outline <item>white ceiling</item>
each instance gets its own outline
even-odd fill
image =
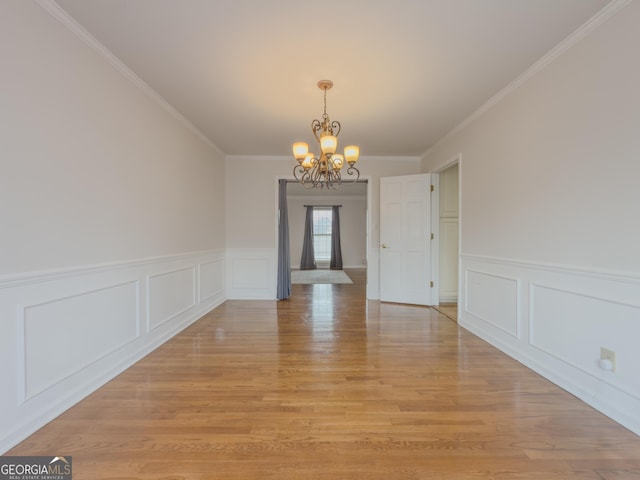
[[[335,87],[328,92],[327,110],[332,119],[342,122],[341,145],[359,144],[363,155],[419,155],[610,2],[606,0],[330,0],[315,2],[298,0],[56,0],[59,5],[83,27],[227,154],[288,155],[294,140],[312,141],[310,122],[322,115],[323,99],[316,81],[327,78],[334,81]]]

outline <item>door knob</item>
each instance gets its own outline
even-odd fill
[[[385,249],[388,248],[386,244],[382,243],[381,246],[381,248]]]

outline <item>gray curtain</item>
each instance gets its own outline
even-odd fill
[[[305,230],[304,231],[303,246],[300,264],[300,270],[312,270],[317,268],[315,260],[313,242],[313,206],[307,206],[306,209]]]
[[[332,220],[331,243],[331,248],[330,269],[335,270],[342,270],[343,266],[341,250],[340,231],[339,206],[332,206]]]
[[[277,287],[277,299],[282,300],[290,297],[291,291],[290,253],[287,201],[287,194],[286,192],[287,180],[281,179],[279,182],[279,211],[278,234],[278,264]]]

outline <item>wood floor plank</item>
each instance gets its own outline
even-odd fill
[[[73,455],[74,479],[172,479],[364,479],[567,479],[604,480],[640,479],[640,438],[429,308],[365,301],[365,277],[362,271],[349,271],[353,285],[294,285],[292,298],[286,301],[228,301],[11,450],[7,455]]]

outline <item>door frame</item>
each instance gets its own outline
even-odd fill
[[[431,299],[433,305],[440,305],[440,292],[440,229],[439,178],[441,173],[454,165],[458,165],[458,257],[458,284],[457,289],[458,305],[460,305],[462,288],[462,264],[461,260],[462,252],[461,246],[462,204],[462,154],[459,153],[433,171],[432,176],[432,184],[435,188],[432,192],[431,211],[431,216],[432,230],[434,234],[434,238],[431,250],[431,276],[434,286],[431,291]],[[458,310],[460,313],[460,306]]]
[[[366,269],[367,273],[366,280],[365,297],[369,300],[371,273],[370,261],[371,255],[371,231],[372,221],[371,216],[372,186],[372,177],[369,175],[362,175],[357,182],[366,183],[366,230],[365,234],[366,238],[366,247],[365,251],[366,259]],[[291,175],[279,175],[275,177],[275,183],[274,216],[275,220],[274,229],[276,252],[279,244],[279,231],[278,227],[279,215],[279,180],[283,179],[291,183],[299,182]],[[339,196],[339,189],[334,192]],[[275,282],[277,282],[277,268],[276,275]],[[347,180],[345,183],[349,183]]]

